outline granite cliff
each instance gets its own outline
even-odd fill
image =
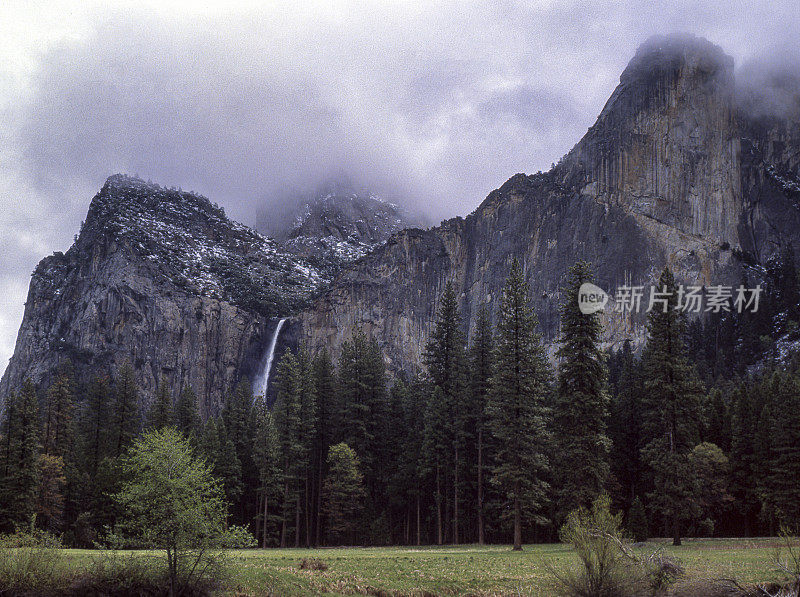
[[[388,240],[395,233],[420,222],[396,205],[367,190],[359,189],[344,176],[324,183],[311,197],[292,199],[280,214],[275,214],[265,211],[259,214],[256,227],[275,239],[285,251],[306,258],[329,278],[333,277],[346,265],[362,257]]]
[[[753,116],[738,96],[732,60],[718,47],[697,37],[656,37],[643,44],[620,77],[620,83],[585,136],[551,171],[532,175],[516,174],[465,218],[454,218],[431,230],[406,230],[341,274],[314,307],[301,315],[303,337],[314,346],[336,349],[358,326],[378,337],[393,369],[417,368],[444,283],[452,281],[459,293],[467,331],[471,333],[479,306],[497,299],[513,258],[523,261],[545,339],[551,345],[557,339],[559,291],[568,267],[580,257],[595,264],[599,286],[611,291],[622,285],[651,285],[667,263],[683,282],[701,285],[738,284],[744,275],[757,282],[761,264],[788,246],[800,247],[800,100],[785,114]],[[642,342],[644,314],[607,314],[605,341],[610,345],[627,338]]]
[[[203,415],[216,412],[226,391],[242,377],[252,378],[276,324],[275,319],[301,309],[324,281],[319,272],[304,260],[281,250],[275,241],[227,218],[221,209],[202,196],[173,189],[168,189],[132,177],[117,175],[110,177],[92,201],[86,220],[73,246],[65,254],[57,253],[40,261],[33,274],[15,352],[0,383],[0,396],[19,386],[25,376],[45,386],[59,365],[68,360],[74,365],[80,382],[95,374],[115,374],[126,360],[134,366],[143,402],[151,400],[161,379],[175,392],[188,383],[198,394]]]
[[[559,289],[569,266],[581,257],[595,263],[598,284],[609,291],[625,284],[650,285],[667,263],[685,284],[737,284],[744,277],[757,282],[764,264],[787,248],[800,249],[800,95],[782,106],[781,112],[752,109],[762,102],[737,86],[732,61],[721,49],[699,38],[654,38],[641,47],[621,76],[618,86],[583,139],[547,173],[513,176],[467,217],[451,219],[432,229],[405,228],[394,207],[373,198],[339,190],[318,196],[273,240],[234,222],[204,197],[122,176],[111,177],[93,200],[84,226],[71,250],[45,258],[34,271],[15,352],[0,383],[0,398],[28,377],[45,386],[60,363],[72,360],[81,381],[96,373],[115,373],[125,360],[133,364],[145,403],[151,399],[161,378],[176,392],[187,382],[199,394],[204,415],[218,411],[225,392],[239,379],[255,377],[280,318],[291,317],[282,330],[277,351],[301,340],[334,352],[359,327],[376,336],[393,371],[417,368],[442,290],[449,280],[458,290],[467,331],[471,333],[479,305],[495,303],[514,257],[523,262],[545,339],[552,346],[558,334]],[[610,346],[626,338],[642,341],[644,314],[607,314],[605,340]]]

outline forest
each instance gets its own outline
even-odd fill
[[[143,413],[130,363],[115,376],[99,375],[80,385],[67,363],[49,388],[38,388],[29,380],[5,399],[0,428],[0,533],[34,527],[61,536],[66,546],[103,547],[121,514],[110,496],[118,493],[127,473],[120,463],[136,438],[146,431],[174,428],[187,438],[194,452],[208,461],[229,505],[228,524],[247,527],[262,547],[514,543],[552,542],[569,513],[607,494],[632,538],[670,537],[676,545],[686,536],[767,536],[797,528],[800,510],[800,364],[788,351],[800,322],[800,292],[791,254],[767,270],[765,297],[757,314],[724,309],[690,321],[675,306],[676,282],[670,269],[663,270],[658,285],[671,290],[669,306],[648,312],[646,344],[637,351],[629,340],[613,352],[601,348],[601,316],[578,311],[578,287],[593,279],[592,265],[580,260],[569,271],[562,294],[560,343],[553,362],[546,355],[522,266],[515,261],[497,305],[485,304],[472,337],[465,337],[455,289],[449,283],[443,292],[419,373],[390,379],[379,344],[363,331],[348,340],[335,363],[326,351],[312,355],[304,346],[286,352],[275,368],[276,403],[254,395],[246,379],[230,390],[219,415],[202,422],[194,392],[187,386],[175,397],[163,388]]]

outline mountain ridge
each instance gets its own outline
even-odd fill
[[[514,257],[523,262],[544,338],[552,353],[558,334],[560,290],[567,268],[580,257],[594,262],[599,286],[611,290],[623,284],[651,284],[662,267],[669,264],[681,282],[702,285],[758,281],[759,267],[788,247],[800,250],[800,109],[783,119],[747,113],[738,101],[732,61],[716,46],[700,38],[654,39],[645,43],[621,75],[619,84],[584,137],[547,173],[513,175],[466,217],[455,217],[431,229],[392,230],[351,262],[319,261],[231,221],[205,198],[126,177],[111,177],[91,205],[85,226],[71,250],[45,258],[34,273],[14,355],[0,383],[0,396],[19,385],[25,375],[43,384],[61,362],[70,358],[83,372],[115,372],[124,360],[132,361],[146,403],[162,378],[174,392],[190,383],[199,395],[204,414],[217,412],[228,389],[239,380],[253,377],[279,317],[292,316],[281,334],[281,348],[304,340],[312,349],[329,348],[334,354],[359,327],[376,337],[393,372],[418,370],[444,284],[451,281],[458,291],[465,332],[471,334],[481,304],[495,305]],[[605,344],[612,347],[628,337],[640,345],[644,338],[644,313],[605,314]],[[343,232],[320,227],[315,238],[302,222],[293,237],[342,241]],[[127,215],[120,224],[104,210],[113,208]]]

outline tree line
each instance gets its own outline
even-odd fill
[[[29,380],[7,398],[0,426],[0,532],[31,524],[63,535],[68,545],[95,546],[121,515],[109,498],[125,478],[120,463],[135,438],[145,430],[176,428],[210,465],[230,505],[229,523],[249,527],[262,547],[370,544],[514,543],[554,540],[568,513],[607,493],[635,538],[670,535],[677,544],[686,534],[771,534],[800,520],[800,375],[797,364],[757,359],[755,346],[790,334],[797,327],[796,272],[782,269],[768,295],[773,311],[755,323],[721,316],[690,323],[676,306],[676,282],[667,268],[657,284],[671,292],[668,306],[648,313],[646,343],[638,356],[629,340],[611,354],[601,349],[600,315],[578,311],[578,288],[593,279],[591,264],[580,261],[570,269],[562,293],[560,338],[553,368],[548,360],[522,267],[515,260],[496,308],[481,306],[471,338],[466,338],[457,294],[450,283],[443,290],[419,373],[389,380],[378,341],[359,330],[343,346],[336,365],[327,352],[287,351],[276,366],[276,402],[271,406],[244,381],[229,392],[219,415],[202,422],[191,387],[173,397],[162,383],[151,406],[142,414],[132,367],[124,365],[115,379],[100,376],[78,389],[68,365],[41,397]],[[721,337],[732,333],[738,372],[708,354],[708,339]],[[779,318],[783,329],[764,327]]]

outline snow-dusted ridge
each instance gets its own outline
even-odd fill
[[[71,252],[96,241],[98,234],[125,247],[139,258],[147,261],[162,276],[186,292],[228,301],[268,316],[285,315],[298,309],[327,281],[311,263],[280,248],[275,241],[227,217],[222,209],[201,195],[176,189],[166,188],[125,174],[110,177],[93,200],[79,238]]]

